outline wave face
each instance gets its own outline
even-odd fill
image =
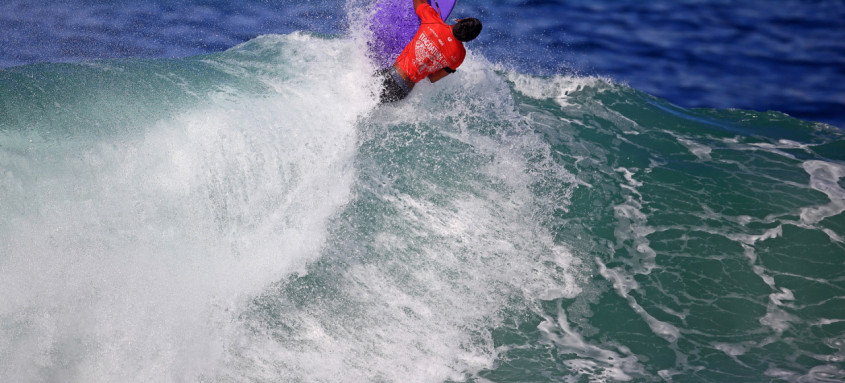
[[[595,77],[538,77],[500,68],[470,51],[462,70],[434,85],[421,82],[408,101],[377,107],[372,70],[357,40],[295,33],[260,37],[219,54],[181,59],[30,65],[0,70],[0,365],[1,379],[25,382],[268,381],[431,382],[454,381],[843,381],[845,352],[842,263],[845,252],[845,140],[840,130],[776,113],[681,108],[631,88]]]

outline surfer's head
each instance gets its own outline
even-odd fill
[[[452,28],[453,34],[457,40],[464,42],[470,41],[476,38],[480,33],[482,29],[482,24],[477,18],[465,18],[461,19],[458,19],[456,24],[454,24]]]

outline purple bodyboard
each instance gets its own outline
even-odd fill
[[[411,41],[421,23],[413,8],[413,0],[379,0],[374,4],[370,19],[370,28],[372,32],[372,38],[368,43],[368,47],[371,58],[380,69],[392,65],[395,60],[404,48]],[[456,0],[428,0],[434,9],[439,11],[442,20],[446,20],[454,7]]]

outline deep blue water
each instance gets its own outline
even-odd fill
[[[707,107],[781,111],[796,117],[845,127],[845,1],[761,0],[737,2],[727,0],[645,1],[615,1],[467,0],[460,2],[453,16],[476,15],[485,22],[485,32],[469,47],[484,53],[486,58],[520,70],[543,75],[571,73],[606,76],[685,107]],[[333,35],[344,34],[348,29],[346,4],[336,1],[215,1],[211,0],[175,1],[41,1],[5,0],[0,5],[0,68],[39,62],[59,62],[121,57],[181,57],[221,51],[262,34],[308,31]]]

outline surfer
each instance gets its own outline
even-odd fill
[[[412,40],[405,47],[391,67],[382,69],[378,73],[384,80],[380,98],[381,103],[393,102],[406,98],[416,83],[427,77],[429,81],[433,83],[454,72],[463,61],[466,53],[463,43],[475,39],[479,34],[482,28],[481,22],[475,18],[458,19],[456,24],[448,25],[440,17],[437,11],[429,5],[427,0],[413,0],[413,5],[416,13],[421,20],[421,24]]]

